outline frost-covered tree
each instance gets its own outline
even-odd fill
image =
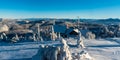
[[[55,41],[57,37],[57,35],[55,34],[53,26],[51,28],[51,40]]]
[[[58,33],[58,37],[56,38],[60,39],[61,37],[60,33]]]
[[[0,36],[0,41],[6,41],[7,39],[6,33],[1,33]]]
[[[33,40],[36,41],[36,38],[34,33],[33,38]]]
[[[86,38],[91,39],[95,39],[96,36],[94,36],[96,35],[91,32],[87,32],[86,34]]]
[[[84,43],[83,45],[83,40],[81,34],[81,33],[80,31],[77,39],[77,47],[85,48]]]
[[[12,39],[11,41],[14,42],[18,42],[19,40],[19,38],[17,34],[15,34],[15,35]]]
[[[61,41],[62,45],[60,46],[40,46],[40,47],[37,54],[34,56],[33,56],[32,60],[72,60],[71,52],[69,50],[69,46],[67,44],[66,39],[65,41],[62,37]]]
[[[69,50],[69,46],[67,44],[66,40],[64,40],[63,37],[61,41],[62,45],[60,52],[62,54],[60,56],[62,57],[59,59],[64,60],[72,60],[71,52]]]

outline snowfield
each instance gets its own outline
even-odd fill
[[[0,45],[0,60],[31,60],[32,57],[36,54],[38,50],[40,45],[60,45],[60,42],[58,41],[45,41],[43,42],[25,42],[13,43],[15,44],[11,43],[7,43],[1,42]],[[86,47],[84,50],[86,50],[90,55],[90,56],[94,58],[94,60],[120,60],[120,38],[107,38],[105,39],[94,39],[90,40],[86,39],[85,38],[84,43]],[[81,48],[77,48],[76,45],[77,42],[75,41],[78,41],[72,38],[68,38],[70,39],[66,39],[70,48],[71,53],[77,53],[82,51],[82,49]]]

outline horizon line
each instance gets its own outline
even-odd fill
[[[31,17],[19,18],[4,18],[0,17],[0,19],[95,19],[93,20],[98,19],[120,19],[120,18],[64,18],[60,17],[62,18],[49,17]]]

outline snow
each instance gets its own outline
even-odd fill
[[[1,42],[0,45],[0,60],[31,60],[32,57],[36,54],[38,50],[40,45],[60,45],[60,42],[58,41],[45,41],[43,42],[28,42],[12,43],[7,43]],[[84,43],[86,47],[84,50],[88,52],[91,57],[95,59],[93,60],[118,60],[120,59],[119,55],[120,57],[120,38],[107,38],[105,39],[89,39],[89,40],[87,39],[83,40]],[[79,53],[83,50],[81,48],[77,48],[76,45],[77,40],[72,38],[68,38],[70,39],[66,39],[68,44],[70,48],[69,48],[71,53]]]
[[[89,53],[91,56],[95,58],[95,60],[119,60],[120,59],[119,55],[120,57],[120,53],[119,49],[120,51],[120,47],[119,43],[118,43],[114,41],[109,40],[111,39],[107,40],[105,39],[102,39],[98,40],[94,40],[94,42],[90,42],[89,44],[87,43],[84,44],[87,46],[87,49],[86,49]]]
[[[4,24],[0,24],[0,32],[9,31],[9,27],[8,26]]]

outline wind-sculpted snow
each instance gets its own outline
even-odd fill
[[[80,47],[81,51],[77,50],[80,51],[76,54],[78,55],[73,55],[76,53],[71,53],[71,52],[68,45],[66,40],[62,38],[61,39],[60,41],[61,45],[59,46],[50,46],[46,45],[48,46],[41,45],[36,55],[33,56],[32,60],[77,60],[75,59],[80,60],[93,60],[93,58],[88,54],[90,53],[86,52],[83,48],[85,47],[81,46],[84,44],[80,45],[81,47],[81,49]],[[79,38],[81,41],[80,37]]]
[[[59,47],[58,45],[57,47],[51,46],[45,46],[41,45],[39,49],[37,54],[34,56],[33,56],[32,60],[72,60],[72,58],[71,54],[69,50],[69,47],[64,39],[61,40],[62,45]]]
[[[83,56],[84,56],[84,55],[89,57],[89,59],[91,59],[90,56],[91,57],[95,60],[118,60],[120,59],[119,55],[120,57],[120,44],[119,42],[120,38],[100,39],[95,39],[89,40],[87,39],[83,40],[84,46],[86,47],[85,49],[81,50],[83,49],[76,47],[77,41],[78,40],[72,38],[66,39],[65,38],[67,45],[68,43],[70,53],[73,55],[71,55],[73,59],[74,56],[76,60],[77,55],[78,57]],[[32,60],[32,59],[38,52],[40,48],[40,45],[55,47],[58,46],[62,46],[62,43],[58,41],[44,41],[42,42],[31,42],[13,43],[15,44],[11,43],[0,43],[0,60]],[[82,51],[84,50],[84,53],[82,53]],[[82,54],[81,56],[81,52]]]

